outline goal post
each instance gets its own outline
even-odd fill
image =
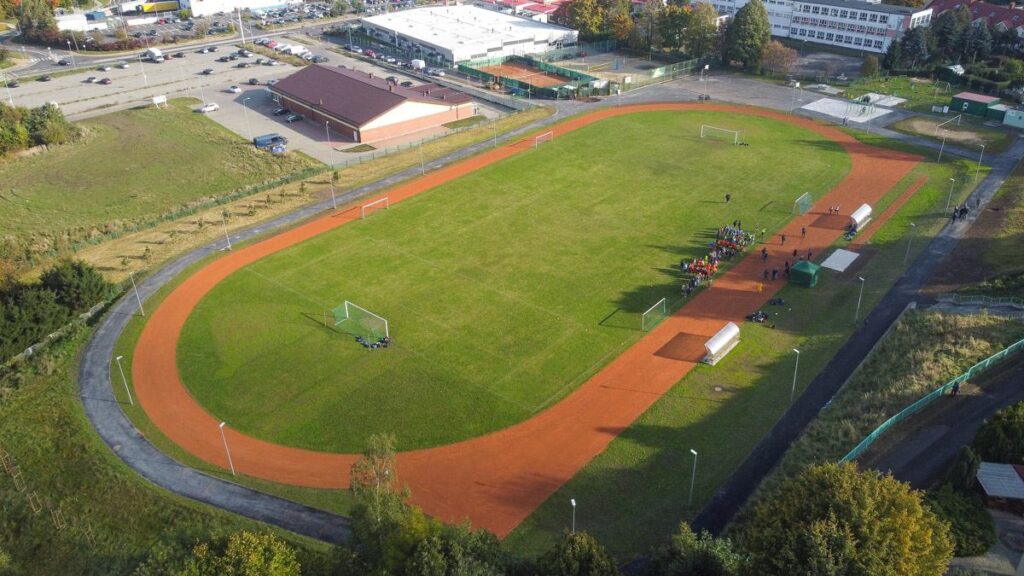
[[[734,145],[738,145],[740,142],[741,131],[727,129],[705,124],[702,124],[700,130],[700,138],[703,139],[708,138],[729,141]]]
[[[348,333],[366,338],[378,339],[385,337],[390,337],[389,326],[387,319],[351,302],[346,300],[343,304],[332,310],[335,321],[335,327],[339,328]]]
[[[542,143],[554,140],[554,134],[551,130],[542,134],[538,135],[534,138],[534,148],[539,147]]]
[[[800,215],[806,214],[811,208],[813,204],[813,199],[810,193],[804,193],[794,201],[793,208],[793,213]]]
[[[376,210],[389,208],[389,197],[384,197],[361,206],[360,209],[361,219],[365,219],[368,214]]]
[[[667,316],[667,302],[666,298],[662,298],[642,314],[641,321],[641,329],[645,332],[653,328],[656,324]]]

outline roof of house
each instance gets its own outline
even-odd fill
[[[464,104],[472,100],[469,96],[457,91],[431,84],[410,88],[405,88],[368,73],[346,68],[310,65],[281,80],[270,89],[275,92],[303,103],[315,109],[358,126],[365,124],[407,101],[450,106]]]
[[[954,95],[953,97],[962,100],[972,101],[983,104],[988,104],[999,101],[999,97],[988,96],[980,94],[968,92],[962,92]]]
[[[1022,480],[1020,467],[1009,464],[981,462],[976,476],[986,495],[994,497],[1020,500],[1024,500],[1024,480]]]
[[[1016,28],[1024,24],[1024,7],[1011,4],[1006,6],[993,4],[979,0],[935,0],[927,6],[933,8],[933,12],[936,17],[943,12],[965,6],[971,13],[972,21],[982,20],[992,26],[1002,23],[1008,28]]]

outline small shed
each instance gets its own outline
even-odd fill
[[[987,497],[1010,500],[1024,500],[1024,481],[1021,477],[1022,467],[1003,463],[981,462],[976,477],[984,492]]]
[[[737,325],[733,322],[729,322],[710,339],[705,344],[705,349],[706,353],[703,362],[713,366],[730,352],[740,342],[740,331]]]
[[[790,282],[799,286],[814,287],[818,282],[820,274],[820,266],[809,261],[801,260],[792,266],[790,273]]]
[[[951,112],[964,113],[984,117],[988,114],[987,109],[1000,103],[999,97],[988,96],[969,92],[962,92],[952,96],[950,108]]]
[[[852,230],[859,231],[870,222],[872,215],[872,209],[870,205],[866,204],[863,204],[853,212],[850,217],[850,221],[849,225]]]
[[[1018,128],[1024,128],[1024,110],[1018,109],[1011,109],[1006,111],[1003,121],[1003,125]]]
[[[999,103],[988,108],[986,112],[986,118],[1003,123],[1006,114],[1011,108],[1005,104]]]

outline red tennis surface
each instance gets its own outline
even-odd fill
[[[445,446],[398,454],[400,481],[411,488],[413,502],[432,515],[447,521],[470,520],[474,526],[486,528],[504,537],[695,366],[702,352],[702,343],[729,321],[741,324],[746,313],[763,305],[784,283],[775,281],[757,293],[763,267],[755,250],[697,296],[562,401],[530,419],[500,431]],[[176,345],[185,321],[200,299],[222,279],[252,262],[358,218],[358,210],[333,213],[221,257],[190,276],[153,311],[137,342],[132,369],[137,398],[155,425],[176,444],[208,463],[228,467],[216,419],[192,398],[181,381],[176,368]],[[868,146],[840,130],[806,119],[760,109],[726,105],[654,104],[608,108],[573,118],[552,127],[557,136],[609,117],[639,112],[701,110],[760,116],[801,126],[841,145],[852,158],[851,169],[846,178],[816,204],[812,211],[791,221],[781,233],[798,239],[801,227],[808,227],[800,248],[819,254],[843,231],[812,225],[830,206],[856,207],[863,203],[874,204],[913,168],[919,156]],[[287,484],[327,488],[347,488],[350,467],[358,455],[325,453],[281,446],[228,430],[227,435],[236,469],[242,474]],[[393,204],[532,147],[529,140],[500,147],[395,187],[386,193]],[[773,261],[780,261],[792,250],[773,239],[766,244]]]
[[[545,88],[570,84],[574,81],[570,78],[552,73],[547,73],[538,68],[515,62],[507,62],[503,64],[483,67],[478,70],[500,77],[518,80],[539,88]]]

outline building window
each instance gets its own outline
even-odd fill
[[[874,47],[878,49],[881,49],[883,46],[883,42],[880,40],[875,40],[874,43]]]
[[[834,35],[832,33],[828,33],[824,36],[827,41],[831,41],[834,39]]]
[[[801,28],[800,30],[799,28],[799,36],[806,36],[807,34],[807,33],[806,29]]]
[[[877,22],[878,20],[878,15],[876,14],[871,14],[869,19],[871,23],[872,22]]]
[[[861,44],[862,46],[862,39],[858,37],[855,37],[853,41],[854,45],[860,46]]]
[[[826,34],[822,31],[818,31],[816,35],[817,38],[820,39],[824,39],[825,35]]]
[[[848,16],[848,11],[846,10],[841,10],[840,13],[840,18],[847,18]]]
[[[838,16],[839,11],[835,8],[832,8],[830,12],[830,14],[833,18],[834,17]]]
[[[879,22],[882,23],[887,23],[888,21],[888,17],[887,15],[883,15],[879,17]]]
[[[868,13],[864,12],[861,12],[859,15],[859,20],[864,21],[866,21],[868,16]]]
[[[819,14],[820,12],[820,8],[817,6],[813,6],[812,9],[812,13],[815,14]]]
[[[850,36],[845,36],[843,41],[847,44],[852,44],[852,42],[853,38]]]

